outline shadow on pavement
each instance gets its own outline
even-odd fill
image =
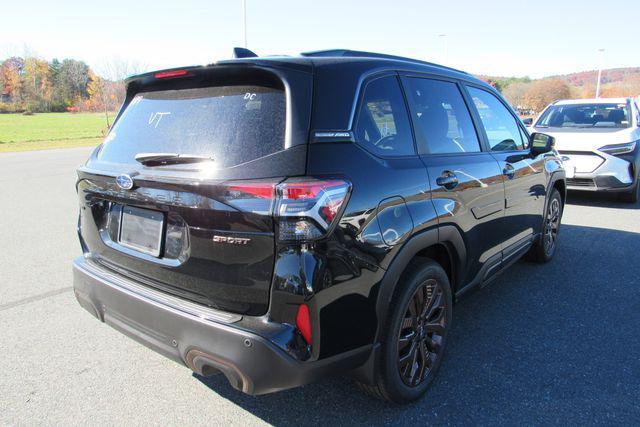
[[[583,191],[568,191],[567,203],[573,205],[622,209],[640,209],[640,203],[635,203],[635,204],[624,202],[619,200],[617,194],[613,193],[599,193]]]
[[[462,300],[454,309],[454,321],[446,356],[439,374],[425,398],[411,405],[402,407],[375,400],[361,394],[349,378],[332,378],[300,388],[258,397],[247,396],[232,389],[222,375],[196,378],[215,392],[265,421],[277,425],[326,424],[356,424],[363,425],[424,423],[445,424],[567,424],[635,424],[640,418],[638,399],[640,394],[640,342],[637,331],[640,324],[640,234],[599,228],[564,225],[561,229],[561,243],[555,259],[544,266],[521,261],[486,288]]]

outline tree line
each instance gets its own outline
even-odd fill
[[[11,57],[0,61],[0,113],[11,113],[20,112],[25,113],[79,111],[116,111],[124,98],[124,84],[121,78],[109,79],[98,76],[85,62],[73,59],[54,60],[48,61],[34,57]]]
[[[85,62],[73,59],[54,60],[48,61],[32,56],[19,57],[15,56],[0,61],[0,113],[22,113],[78,111],[116,111],[124,99],[125,88],[123,80],[126,75],[139,73],[144,67],[137,63],[115,58],[105,62],[103,72],[106,77],[98,76]],[[539,112],[548,104],[558,99],[575,98],[589,98],[595,96],[595,71],[535,80],[528,78],[508,78],[481,76],[481,78],[502,92],[506,99],[524,115]],[[606,70],[603,74],[601,96],[609,97],[640,96],[640,68]]]
[[[591,71],[534,80],[528,77],[520,78],[506,78],[481,76],[481,78],[502,92],[504,96],[511,104],[515,108],[523,114],[538,113],[549,104],[559,99],[570,99],[595,98],[597,71]],[[600,98],[612,97],[630,97],[640,96],[640,68],[621,69],[603,70]]]

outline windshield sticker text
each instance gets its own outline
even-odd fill
[[[172,113],[168,112],[154,112],[156,113],[151,113],[150,118],[149,116],[148,124],[154,126],[154,128],[157,128],[160,123],[162,119],[165,115],[169,115]]]

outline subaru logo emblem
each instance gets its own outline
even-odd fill
[[[129,190],[133,188],[134,183],[132,178],[129,175],[123,174],[116,177],[116,183],[118,187],[125,190]]]

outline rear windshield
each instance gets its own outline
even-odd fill
[[[230,167],[262,157],[284,149],[285,127],[285,96],[282,90],[258,86],[220,86],[201,88],[147,92],[137,94],[127,106],[122,115],[110,132],[98,156],[100,160],[117,163],[135,163],[135,155],[141,153],[173,153],[213,157],[216,167]]]
[[[630,122],[627,104],[623,103],[600,103],[594,104],[556,105],[549,107],[540,118],[535,126],[539,127],[581,128],[625,128],[630,126]]]

